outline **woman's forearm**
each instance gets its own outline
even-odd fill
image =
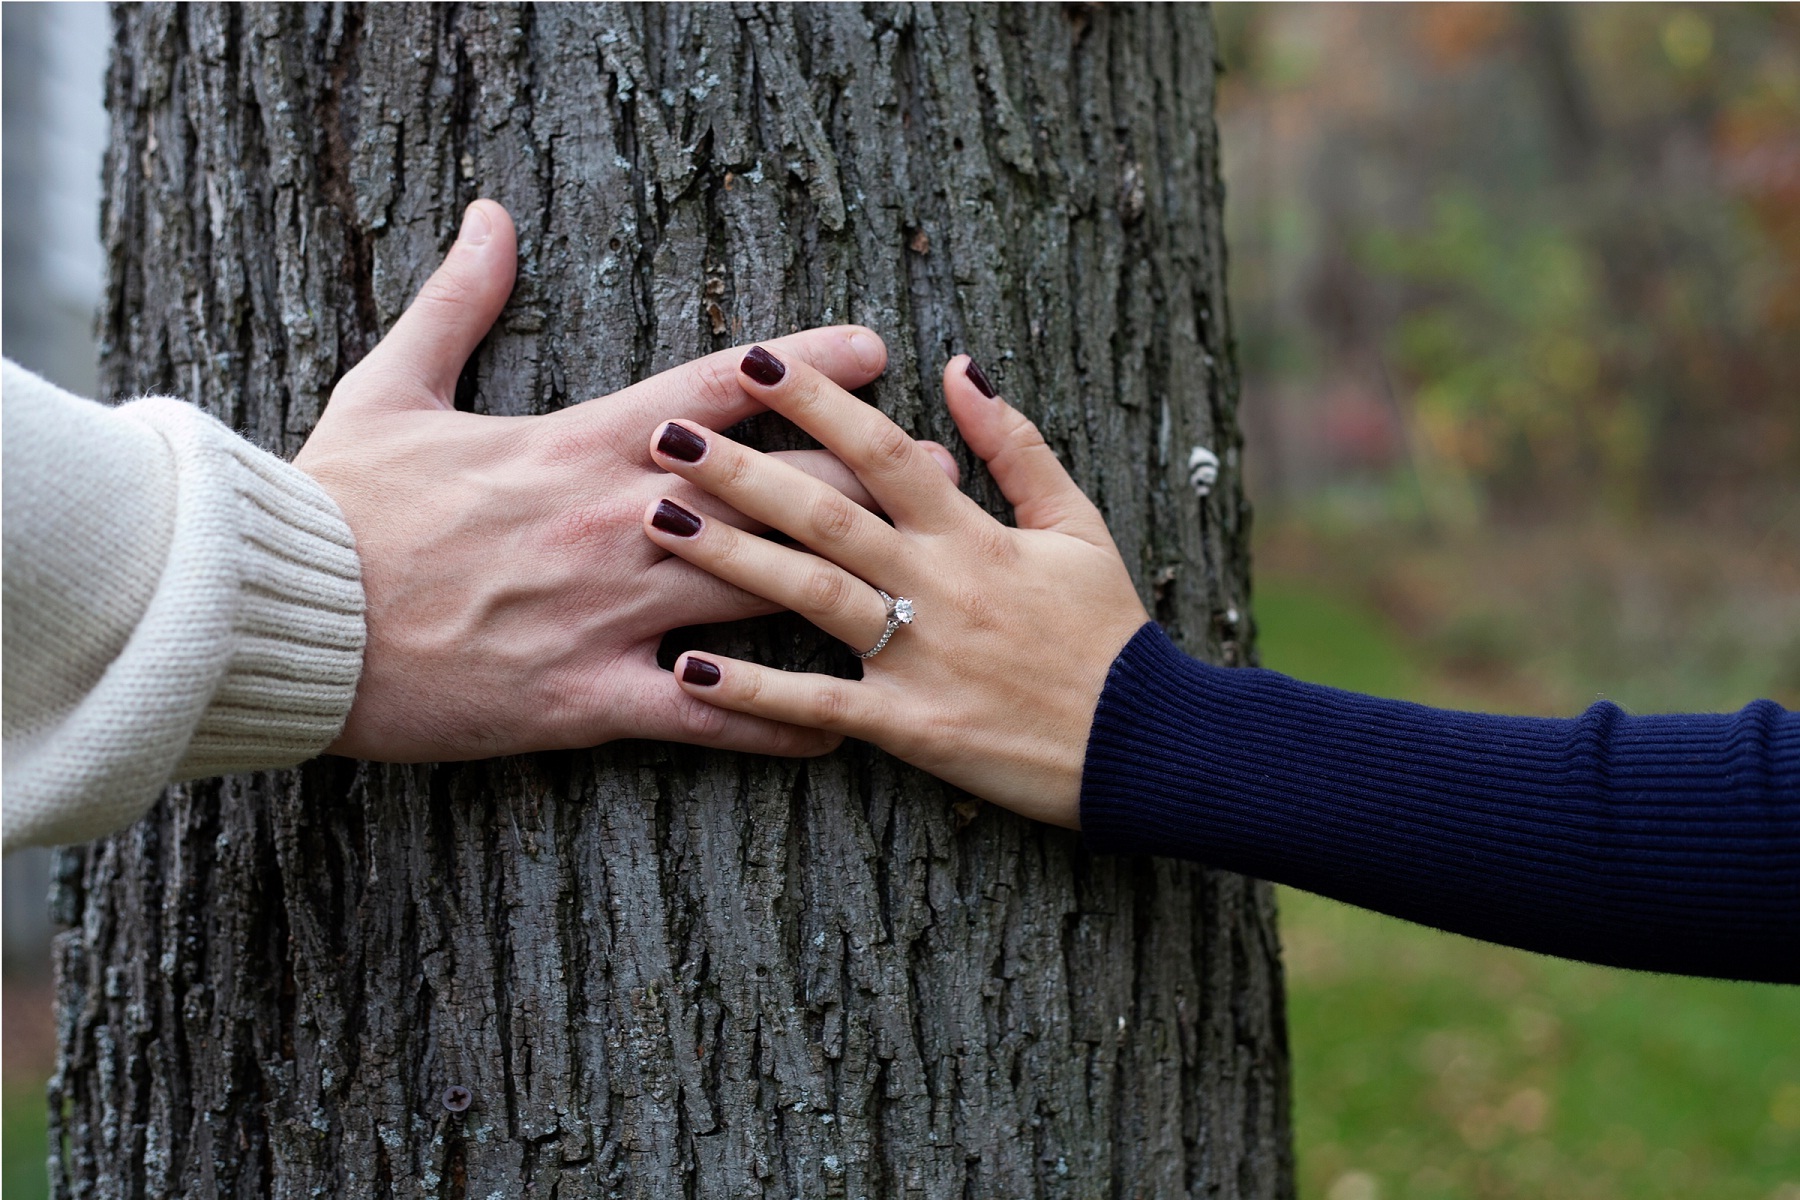
[[[1082,782],[1082,827],[1091,846],[1105,852],[1173,854],[1288,884],[1431,926],[1543,952],[1621,967],[1800,983],[1800,718],[1765,700],[1734,714],[1633,717],[1606,703],[1571,721],[1467,714],[1341,692],[1265,671],[1214,669],[1181,653],[1153,624],[1144,626],[1116,660],[1095,716]]]

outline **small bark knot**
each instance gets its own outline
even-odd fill
[[[467,1088],[460,1085],[453,1085],[445,1090],[442,1097],[442,1104],[447,1111],[459,1113],[467,1110],[472,1102],[472,1092]]]

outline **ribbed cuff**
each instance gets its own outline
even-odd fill
[[[148,399],[124,409],[165,429],[183,424],[189,453],[196,442],[203,444],[223,485],[213,495],[232,495],[238,598],[233,621],[232,650],[228,665],[172,778],[179,780],[291,765],[318,755],[339,735],[354,699],[365,645],[364,598],[353,535],[333,500],[309,475],[248,443],[178,400]]]

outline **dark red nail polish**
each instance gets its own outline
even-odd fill
[[[756,346],[746,353],[741,365],[743,372],[756,382],[764,386],[772,386],[778,383],[785,377],[786,367],[780,360],[761,347]]]
[[[699,658],[689,657],[685,662],[682,681],[701,686],[711,686],[717,684],[722,676],[720,670],[715,664]]]
[[[965,365],[965,375],[977,388],[984,396],[990,399],[996,397],[997,391],[984,373],[972,359]]]
[[[702,520],[690,511],[667,499],[660,500],[652,519],[652,525],[659,530],[679,537],[691,537],[698,533],[702,526]]]
[[[665,425],[657,444],[658,453],[683,462],[694,463],[702,458],[707,448],[706,440],[686,427],[671,423]]]

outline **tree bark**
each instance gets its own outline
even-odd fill
[[[65,1197],[265,1195],[934,1197],[1281,1196],[1292,1194],[1282,994],[1272,901],[1265,885],[1171,861],[1090,858],[1075,837],[984,806],[862,745],[806,764],[630,742],[593,750],[452,766],[385,766],[324,759],[299,769],[177,787],[135,828],[64,857],[59,868],[61,1063],[52,1087],[54,1186]],[[338,378],[395,319],[453,238],[462,204],[492,195],[518,218],[522,265],[514,300],[462,379],[463,407],[532,414],[605,394],[696,355],[809,325],[859,320],[887,337],[892,366],[865,395],[914,432],[960,447],[934,383],[943,359],[967,349],[1029,413],[1107,516],[1147,601],[1184,646],[1220,662],[1249,660],[1247,512],[1239,485],[1235,374],[1225,307],[1209,14],[1197,7],[201,6],[120,9],[110,82],[102,373],[109,392],[183,394],[284,455],[299,448]],[[784,665],[854,664],[829,640],[787,617],[682,637]],[[1204,499],[1186,480],[1190,447],[1214,448],[1225,468]],[[992,480],[961,450],[974,495],[1003,514]],[[799,444],[766,416],[746,431],[764,446]]]

